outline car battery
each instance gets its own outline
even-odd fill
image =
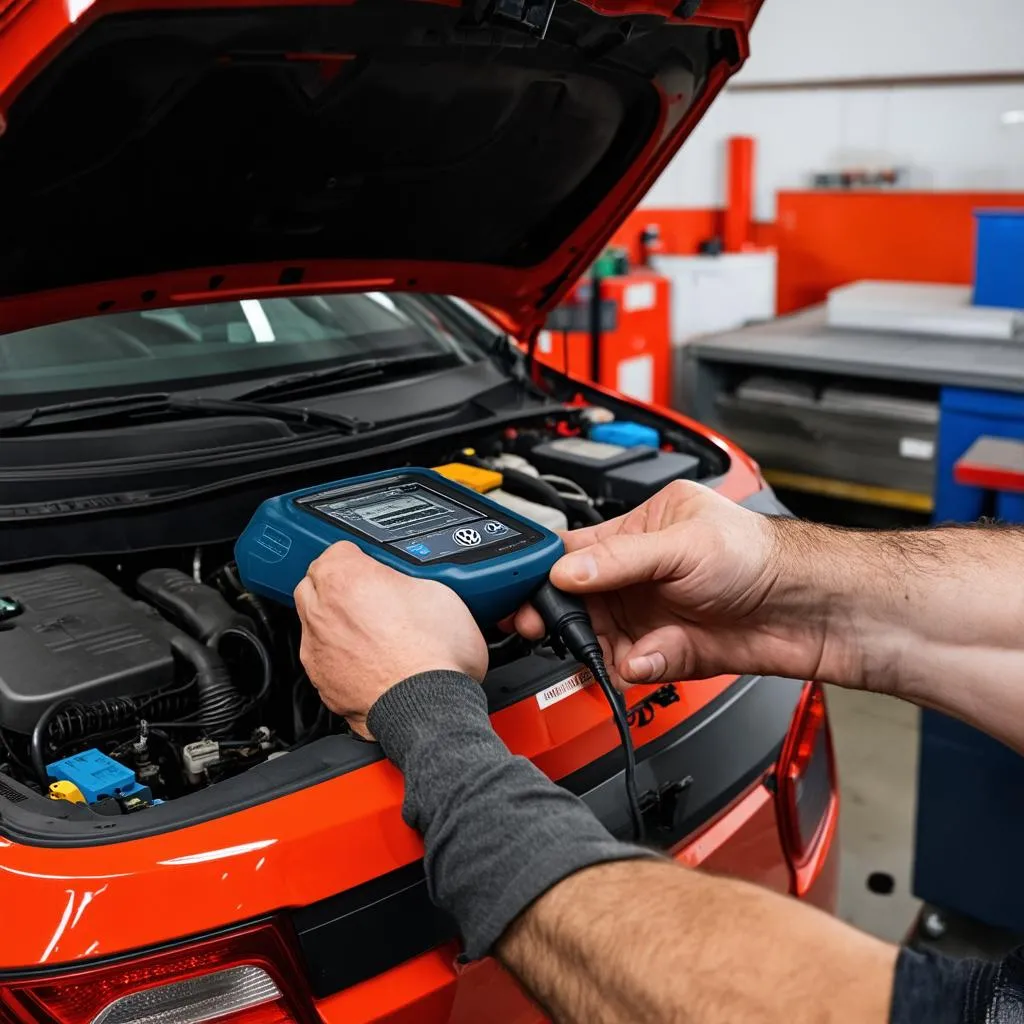
[[[700,460],[686,453],[661,451],[651,446],[639,445],[627,447],[576,437],[559,439],[539,445],[530,451],[530,461],[543,473],[565,476],[577,481],[589,494],[633,505],[642,503],[667,484],[679,479],[695,479],[699,474]]]
[[[575,481],[591,495],[605,494],[605,478],[609,471],[634,463],[657,458],[657,449],[644,445],[629,447],[605,443],[579,437],[567,437],[540,444],[530,451],[529,460],[543,473],[565,476]]]
[[[700,463],[698,458],[685,453],[659,451],[655,458],[622,465],[608,471],[605,476],[605,492],[607,496],[630,506],[640,505],[668,484],[676,480],[695,480],[699,473]]]

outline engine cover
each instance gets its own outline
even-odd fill
[[[56,701],[72,699],[86,703],[113,696],[142,696],[175,682],[175,663],[160,617],[127,597],[121,590],[95,570],[72,564],[15,574],[0,575],[0,594],[21,604],[21,612],[0,622],[0,727],[28,735],[45,709]]]

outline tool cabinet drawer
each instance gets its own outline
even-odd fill
[[[938,423],[938,403],[914,397],[902,397],[839,386],[817,388],[795,382],[762,380],[754,378],[716,396],[717,427],[767,468],[931,495],[934,481],[934,457]]]

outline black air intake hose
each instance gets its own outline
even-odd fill
[[[47,733],[48,742],[58,749],[72,742],[83,740],[95,735],[108,733],[135,724],[142,718],[152,721],[174,720],[189,713],[192,702],[192,685],[176,687],[149,697],[115,697],[102,699],[86,704],[68,701],[50,717]]]
[[[136,587],[141,597],[161,611],[167,619],[203,643],[209,644],[228,628],[239,628],[252,632],[253,624],[249,618],[231,607],[221,593],[209,586],[196,582],[179,569],[157,568],[147,571],[137,578]]]
[[[199,707],[197,723],[212,735],[223,733],[233,722],[267,695],[272,684],[273,672],[269,651],[254,631],[252,620],[234,609],[218,591],[204,584],[198,583],[179,570],[158,567],[143,574],[135,581],[139,594],[189,635],[170,630],[172,647],[196,669]],[[243,641],[253,649],[261,666],[261,682],[251,701],[237,690],[220,653],[222,646],[230,638]]]
[[[194,668],[196,675],[196,691],[198,707],[195,722],[198,727],[212,736],[223,735],[250,705],[248,701],[236,688],[221,656],[213,649],[204,645],[192,637],[174,630],[169,630],[169,641],[173,650]]]

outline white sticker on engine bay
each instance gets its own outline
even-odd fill
[[[569,677],[554,684],[536,695],[536,699],[539,707],[544,709],[591,685],[595,681],[589,669],[582,668]]]

